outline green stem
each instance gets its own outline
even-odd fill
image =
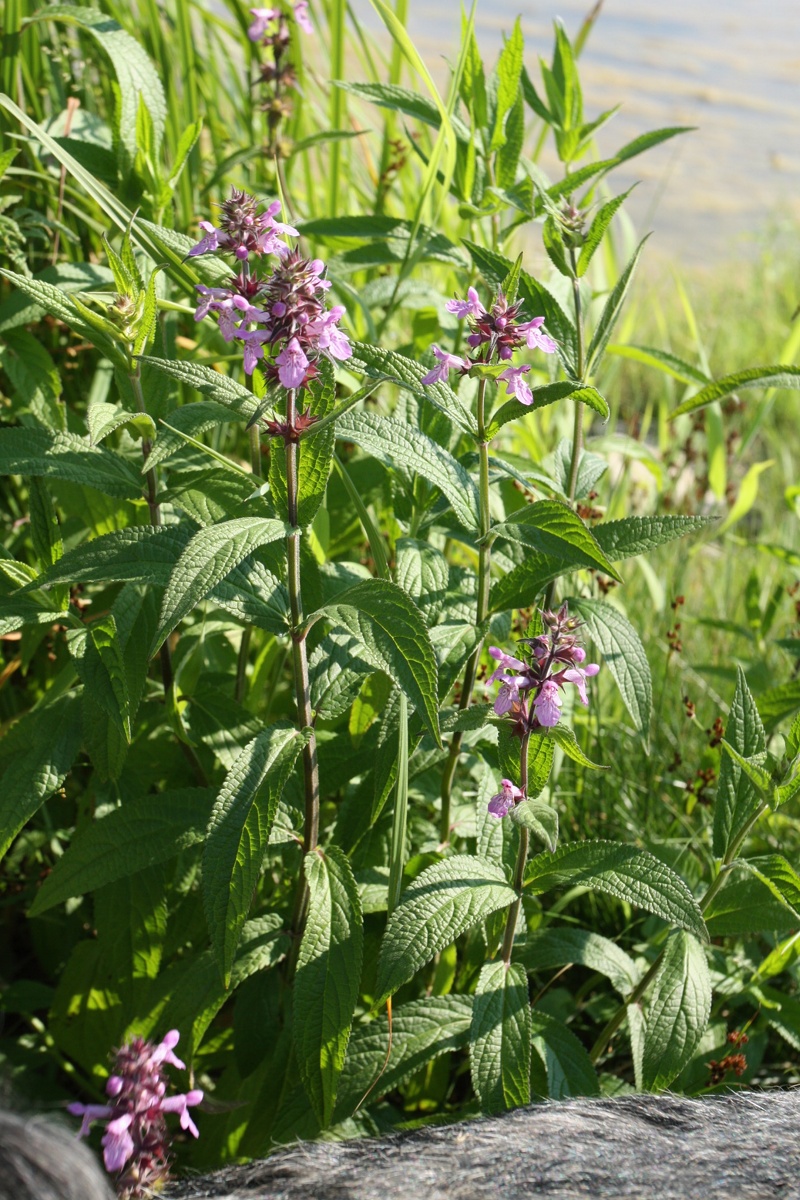
[[[490,576],[491,561],[489,487],[489,442],[486,438],[486,422],[485,397],[487,382],[485,378],[479,382],[477,401],[480,513],[478,585],[476,623],[479,628],[487,618],[489,610]],[[449,842],[452,787],[458,763],[463,736],[462,732],[455,732],[451,740],[442,780],[441,799],[440,840],[443,846]],[[470,705],[483,647],[482,637],[469,657],[465,670],[459,704],[461,710],[467,709]]]
[[[405,694],[401,692],[399,712],[397,774],[391,838],[391,853],[388,895],[387,918],[391,915],[399,901],[405,860],[405,849],[408,801],[408,703]]]
[[[235,687],[235,699],[238,704],[243,703],[246,687],[246,675],[249,652],[252,636],[252,626],[248,625],[243,629],[237,659],[237,663]]]
[[[291,640],[298,727],[312,730],[310,738],[302,753],[305,802],[304,850],[307,855],[317,847],[319,831],[319,778],[317,748],[313,725],[307,653],[303,621],[300,563],[300,529],[298,523],[298,444],[290,441],[286,443],[286,466],[288,521],[293,530],[286,539],[288,584],[291,618]],[[293,920],[293,932],[299,940],[303,928],[308,902],[308,888],[303,874]],[[287,392],[287,425],[292,429],[296,419],[296,391],[290,388]]]
[[[655,976],[663,958],[664,950],[662,950],[626,1001],[617,1010],[601,1032],[590,1053],[591,1062],[596,1063],[605,1051],[610,1041],[624,1020],[628,1006],[637,1002],[642,996]],[[729,869],[745,839],[759,818],[766,812],[769,805],[762,803],[745,825],[729,847],[723,859],[718,873],[698,905],[704,913],[725,882]]]
[[[520,843],[515,868],[513,885],[518,897],[509,907],[502,945],[502,958],[506,965],[510,964],[521,901],[525,866],[527,859],[529,844],[529,832],[527,828],[520,827]],[[528,777],[528,749],[530,734],[526,733],[522,739],[520,749],[520,787],[523,797],[527,795]]]

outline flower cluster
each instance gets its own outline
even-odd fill
[[[172,1053],[179,1039],[178,1030],[171,1030],[157,1046],[137,1036],[117,1052],[113,1072],[105,1084],[110,1103],[105,1105],[73,1103],[68,1106],[68,1112],[83,1118],[79,1136],[86,1136],[93,1120],[107,1120],[106,1131],[102,1138],[104,1164],[109,1172],[118,1175],[117,1188],[122,1197],[131,1198],[143,1196],[168,1177],[169,1138],[164,1113],[179,1112],[181,1128],[198,1137],[198,1131],[187,1109],[203,1100],[203,1091],[195,1089],[185,1094],[166,1096],[169,1079],[163,1071],[166,1063],[185,1070],[185,1064]]]
[[[292,107],[285,93],[296,86],[296,72],[289,53],[291,42],[291,32],[286,13],[279,7],[249,9],[253,19],[248,31],[248,38],[255,43],[259,43],[267,57],[261,62],[259,81],[264,89],[264,95],[260,106],[267,113],[268,141],[265,151],[268,158],[287,157],[291,148],[279,140],[278,131],[282,120],[291,115]],[[294,0],[293,13],[295,22],[305,33],[312,34],[313,30],[308,13],[308,0]]]
[[[522,735],[537,728],[555,726],[559,721],[562,702],[560,691],[567,683],[575,685],[582,704],[587,705],[586,678],[595,675],[600,667],[596,664],[582,665],[586,658],[586,651],[577,644],[575,633],[582,623],[568,615],[567,606],[563,605],[556,613],[546,611],[541,614],[545,631],[535,637],[519,639],[526,649],[528,661],[506,654],[494,646],[488,651],[499,664],[489,679],[489,683],[500,681],[501,685],[493,707],[496,715],[511,715]]]
[[[475,288],[469,287],[466,300],[453,299],[446,303],[447,310],[461,319],[468,318],[470,331],[466,340],[473,352],[472,358],[449,354],[434,345],[432,349],[439,364],[423,377],[422,383],[428,385],[447,379],[450,369],[466,374],[477,364],[510,361],[515,351],[524,344],[530,349],[538,348],[546,353],[555,353],[557,344],[543,329],[544,317],[536,317],[530,320],[521,320],[521,302],[509,304],[502,291],[488,310],[483,307]],[[524,377],[531,369],[529,365],[510,366],[496,378],[506,383],[508,394],[527,406],[533,402],[532,392]]]
[[[250,375],[260,361],[268,381],[290,388],[304,387],[317,373],[316,363],[321,355],[342,361],[353,354],[347,336],[337,327],[345,311],[342,305],[327,309],[323,298],[331,283],[323,277],[326,265],[319,259],[307,260],[283,241],[280,235],[300,236],[297,230],[275,219],[280,206],[276,201],[259,213],[259,201],[235,189],[224,206],[219,228],[201,221],[205,235],[189,254],[198,255],[219,251],[232,251],[240,266],[226,287],[196,286],[201,297],[195,313],[196,321],[214,313],[225,340],[241,340],[244,348],[244,369]],[[251,257],[258,259],[271,254],[279,260],[270,275],[260,277],[252,269]]]

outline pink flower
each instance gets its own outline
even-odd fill
[[[276,8],[253,8],[249,10],[254,19],[248,30],[248,38],[255,42],[260,40],[266,34],[268,25],[271,21],[276,20],[280,17],[280,10]]]
[[[134,1152],[134,1143],[129,1130],[134,1118],[131,1113],[127,1113],[122,1116],[108,1123],[105,1134],[100,1141],[104,1148],[103,1155],[106,1168],[111,1174],[120,1171]]]
[[[562,702],[557,683],[548,678],[542,685],[533,703],[534,712],[539,722],[542,726],[552,727],[558,724]]]
[[[519,678],[511,676],[504,676],[493,707],[496,715],[501,716],[507,714],[520,705],[520,699]]]
[[[599,670],[599,664],[588,664],[585,668],[576,666],[560,672],[558,676],[559,682],[563,679],[563,681],[573,683],[576,687],[581,701],[584,706],[588,706],[588,698],[586,689],[585,678],[595,676]]]
[[[506,654],[496,647],[489,647],[489,653],[499,664],[487,681],[490,684],[504,677],[504,673],[510,670],[519,671],[526,671],[526,664],[519,659]]]
[[[517,398],[520,403],[529,406],[533,403],[533,394],[522,376],[531,370],[530,366],[526,364],[521,366],[508,368],[497,377],[506,383],[509,396]]]
[[[206,236],[189,250],[188,256],[198,256],[213,252],[220,248],[220,240],[219,236],[220,232],[209,221],[200,221],[198,226],[205,231]]]
[[[501,779],[501,791],[492,797],[487,806],[490,814],[498,818],[506,816],[518,800],[523,797],[523,792],[508,779]]]
[[[453,299],[446,302],[445,306],[446,310],[461,318],[469,316],[477,317],[485,314],[485,311],[480,302],[477,291],[473,287],[469,287],[467,294],[467,301],[461,301],[457,299]]]
[[[435,367],[424,376],[421,381],[424,386],[447,380],[450,369],[457,369],[463,371],[468,371],[472,364],[467,360],[441,350],[438,346],[434,345],[432,351],[434,355],[439,361],[439,365]]]
[[[267,330],[253,330],[238,333],[238,339],[244,342],[244,349],[243,362],[245,373],[251,375],[258,361],[264,357],[263,343],[268,341],[270,335]]]
[[[297,23],[303,31],[309,34],[313,34],[313,28],[308,15],[308,0],[295,0],[294,7],[294,16]]]
[[[196,1138],[200,1136],[188,1110],[189,1106],[200,1104],[203,1098],[203,1092],[199,1090],[193,1090],[185,1094],[177,1095],[163,1099],[160,1103],[161,1112],[178,1112],[180,1116],[180,1124],[181,1128],[190,1132]]]
[[[297,338],[293,337],[277,357],[275,361],[279,368],[279,379],[282,385],[287,388],[296,388],[302,385],[309,363],[309,361],[302,349]]]
[[[518,325],[518,332],[526,334],[527,346],[532,349],[537,348],[546,353],[554,353],[557,349],[555,341],[540,328],[544,322],[544,317],[535,317],[531,321]]]

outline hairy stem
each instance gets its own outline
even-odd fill
[[[476,625],[480,627],[487,618],[489,609],[490,575],[491,559],[489,489],[489,443],[486,438],[485,398],[487,379],[480,379],[477,400],[480,513],[478,588],[476,611]],[[463,736],[461,732],[455,732],[451,740],[441,786],[441,807],[440,840],[443,845],[449,843],[452,787],[458,763]],[[470,705],[483,647],[482,637],[475,647],[466,664],[459,704],[461,710],[467,709]]]
[[[527,828],[520,827],[520,843],[514,873],[513,885],[518,897],[509,907],[502,945],[502,958],[506,965],[510,964],[519,912],[522,898],[521,894],[529,846],[529,832]],[[520,787],[523,797],[527,797],[528,777],[528,749],[530,734],[526,733],[522,739],[520,749]]]

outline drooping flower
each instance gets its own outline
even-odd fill
[[[485,311],[481,303],[477,292],[474,287],[469,287],[467,293],[467,301],[462,301],[457,299],[452,299],[446,302],[445,306],[446,310],[454,314],[461,319],[468,316],[477,317],[481,315],[485,315]]]
[[[558,724],[562,702],[557,683],[551,678],[545,680],[541,685],[533,701],[533,708],[540,726],[551,727]]]
[[[541,328],[544,323],[544,317],[537,317],[528,322],[518,325],[518,332],[525,334],[527,346],[531,349],[537,348],[546,353],[555,353],[557,349],[555,341],[547,334]]]
[[[308,13],[308,8],[309,0],[295,0],[294,7],[294,16],[295,20],[302,30],[308,34],[313,34],[313,28]]]
[[[297,338],[292,338],[277,357],[275,361],[279,369],[278,376],[282,385],[287,388],[297,388],[302,385],[309,364],[309,360],[303,351]]]
[[[447,380],[450,370],[469,371],[471,364],[468,360],[441,350],[438,346],[434,344],[432,351],[435,357],[439,360],[439,364],[421,378],[421,384],[427,385]]]
[[[119,1195],[130,1200],[148,1195],[168,1178],[169,1135],[163,1114],[170,1112],[178,1112],[181,1126],[196,1138],[199,1134],[188,1110],[202,1101],[204,1092],[196,1088],[184,1094],[166,1096],[169,1080],[163,1069],[166,1063],[184,1070],[184,1064],[173,1052],[179,1038],[178,1030],[170,1030],[157,1046],[137,1036],[117,1052],[113,1072],[105,1084],[110,1103],[105,1105],[71,1103],[68,1112],[83,1118],[78,1136],[86,1136],[93,1120],[107,1120],[106,1129],[101,1141],[106,1169],[116,1175]]]
[[[508,779],[501,779],[501,791],[491,798],[487,807],[490,814],[498,818],[506,816],[518,801],[523,797],[524,793]]]
[[[530,388],[523,377],[531,369],[529,365],[524,364],[519,366],[508,368],[499,375],[498,379],[506,383],[509,396],[514,397],[522,404],[529,406],[533,403],[533,395]]]
[[[281,15],[280,9],[274,8],[250,8],[250,12],[254,19],[248,29],[248,38],[254,42],[260,41],[266,34],[269,26],[271,22],[278,20]]]

